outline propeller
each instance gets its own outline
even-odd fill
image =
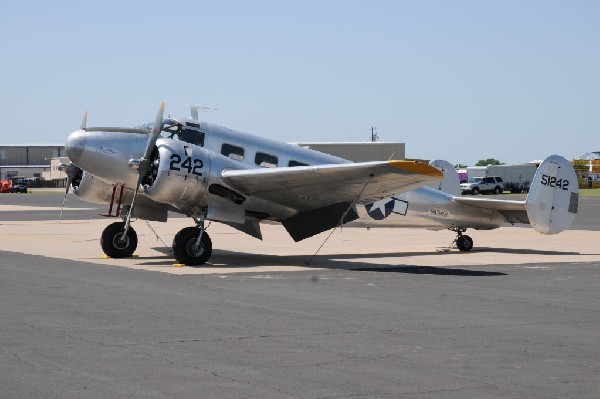
[[[58,223],[58,227],[60,227],[61,222],[65,204],[67,196],[71,187],[78,187],[82,177],[83,170],[78,167],[72,163],[66,164],[62,163],[58,165],[58,170],[66,174],[67,176],[66,187],[61,209],[60,215]]]
[[[60,163],[57,168],[60,171],[67,175],[66,187],[58,223],[58,227],[60,227],[61,222],[65,204],[67,196],[71,187],[71,186],[76,187],[78,186],[81,180],[83,171],[78,167],[71,162],[67,164],[65,163]],[[85,111],[80,127],[80,130],[86,130],[87,124],[88,113],[89,112]]]
[[[146,148],[142,157],[139,162],[135,162],[138,169],[138,174],[136,186],[133,195],[132,201],[126,218],[124,232],[121,239],[126,239],[129,228],[136,197],[143,179],[151,166],[151,156],[158,138],[159,138],[163,123],[163,117],[165,105],[165,102],[162,102],[157,114],[147,142]],[[132,164],[133,159],[130,163]]]

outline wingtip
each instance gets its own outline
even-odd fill
[[[444,177],[443,172],[436,168],[430,165],[423,163],[415,161],[395,160],[387,161],[388,165],[392,166],[407,172],[434,177],[442,178]]]

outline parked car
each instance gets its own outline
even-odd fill
[[[20,177],[16,177],[12,179],[12,185],[10,189],[11,194],[12,193],[27,193],[28,191],[28,181],[26,178]]]
[[[504,185],[502,178],[493,176],[495,177],[474,177],[469,179],[467,183],[461,183],[460,185],[462,194],[471,194],[475,195],[487,193],[492,193],[497,195],[502,193]]]

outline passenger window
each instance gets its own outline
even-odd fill
[[[288,164],[289,167],[304,166],[308,166],[308,164],[293,160],[290,160]]]
[[[277,167],[278,162],[278,158],[275,156],[268,154],[260,152],[257,152],[255,158],[255,162],[258,166],[262,167],[271,168]]]
[[[226,143],[222,145],[221,154],[235,160],[240,161],[244,160],[244,150],[243,148],[228,144],[227,145]]]

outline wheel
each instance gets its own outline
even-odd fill
[[[202,234],[202,236],[199,248],[195,252],[194,247],[200,230],[196,227],[188,227],[179,231],[174,238],[172,248],[175,259],[179,262],[188,265],[202,265],[209,259],[212,253],[212,243],[210,238],[206,231]]]
[[[102,249],[106,255],[112,258],[122,258],[131,256],[136,249],[138,241],[136,232],[131,226],[128,230],[126,238],[122,241],[125,223],[123,222],[114,222],[106,227],[103,232],[100,241]]]
[[[473,241],[470,236],[466,235],[462,235],[457,238],[456,243],[457,246],[460,251],[469,251],[472,249],[473,245]]]
[[[480,192],[478,187],[474,187],[473,189],[472,187],[472,194],[475,195],[479,195]]]
[[[502,189],[500,187],[496,186],[494,190],[494,194],[497,195],[501,194],[502,193]]]

